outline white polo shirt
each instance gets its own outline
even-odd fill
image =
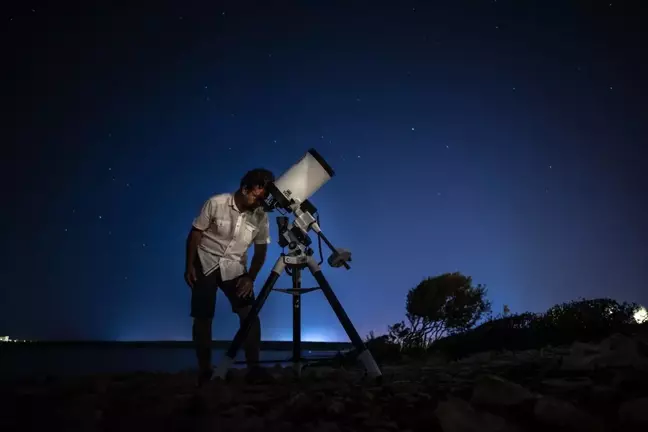
[[[269,233],[269,223],[267,215],[262,208],[258,208],[253,212],[242,212],[237,208],[232,192],[213,196],[206,201],[200,213],[193,221],[193,227],[204,232],[197,250],[205,276],[220,268],[222,280],[230,280],[239,276],[246,272],[247,266],[247,252],[252,243],[259,244],[267,244],[271,241]]]

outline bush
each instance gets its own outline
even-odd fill
[[[452,358],[457,358],[483,351],[498,350],[514,350],[537,349],[550,345],[554,346],[558,345],[569,344],[575,341],[597,341],[616,333],[629,334],[638,328],[633,315],[639,306],[634,303],[618,303],[613,299],[605,299],[579,300],[555,305],[542,314],[524,313],[490,319],[471,330],[441,339],[432,345],[431,349],[440,351]]]
[[[425,279],[408,292],[406,302],[406,316],[408,324],[403,321],[388,327],[388,341],[408,351],[426,349],[431,342],[446,334],[458,333],[472,328],[481,317],[490,310],[490,304],[486,299],[486,288],[482,285],[472,286],[472,278],[458,273],[446,273],[438,276]]]
[[[365,340],[365,344],[372,354],[377,363],[381,364],[385,362],[393,362],[399,360],[401,357],[401,347],[397,344],[390,342],[387,335],[376,336],[371,331]]]

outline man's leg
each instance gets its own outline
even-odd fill
[[[193,327],[192,331],[199,371],[201,373],[205,373],[211,369],[211,353],[212,331],[212,318],[193,318]]]
[[[238,278],[221,282],[220,287],[226,295],[232,306],[232,311],[238,315],[241,326],[250,311],[255,300],[254,293],[247,297],[240,297],[237,290],[236,285]],[[249,368],[258,366],[260,350],[260,342],[261,334],[259,317],[257,316],[252,323],[250,330],[245,340],[243,348],[245,352],[246,360]]]
[[[252,323],[250,330],[244,343],[244,348],[246,360],[249,369],[251,368],[259,366],[261,333],[260,320],[258,316],[257,316]],[[238,309],[234,312],[239,316],[240,324],[241,325],[251,309],[251,304]]]
[[[193,318],[193,323],[192,334],[195,348],[199,371],[199,376],[211,375],[212,368],[211,363],[212,321],[214,315],[216,296],[219,280],[219,269],[217,269],[208,276],[204,276],[200,267],[199,263],[197,263],[197,272],[198,277],[192,290],[191,305],[191,315]]]

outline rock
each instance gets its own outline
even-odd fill
[[[631,338],[618,334],[614,334],[597,345],[596,344],[576,342],[572,345],[569,355],[563,358],[562,366],[562,370],[592,370],[596,368],[609,367],[631,367],[643,370],[648,370],[648,359],[641,355],[638,349],[637,342]]]
[[[340,428],[339,427],[335,422],[321,421],[320,421],[313,427],[310,429],[314,432],[340,432]]]
[[[642,398],[634,399],[623,402],[620,406],[618,412],[618,416],[621,423],[625,425],[640,426],[644,426],[648,427],[648,397],[644,397]]]
[[[265,423],[264,419],[255,415],[251,415],[244,418],[240,420],[240,421],[237,425],[237,429],[243,431],[263,431],[264,429]]]
[[[574,378],[552,379],[543,380],[542,384],[544,388],[554,391],[567,393],[566,392],[582,391],[590,389],[593,385],[593,381],[587,377],[578,377]]]
[[[435,411],[435,415],[444,432],[502,432],[516,430],[512,426],[507,423],[505,419],[485,412],[478,412],[467,402],[461,399],[455,398],[450,398],[446,401],[443,401],[439,403]]]
[[[241,418],[253,415],[258,411],[254,406],[250,405],[245,405],[239,404],[241,405],[236,405],[220,413],[224,416],[229,417]]]
[[[576,431],[590,431],[594,432],[603,429],[597,421],[589,414],[577,408],[569,402],[549,397],[541,397],[536,402],[534,408],[534,415],[537,420],[546,425]]]
[[[458,361],[458,363],[464,364],[469,363],[483,363],[487,362],[491,360],[493,356],[493,353],[489,351],[485,352],[483,352],[474,354],[468,357],[466,357]]]
[[[337,415],[341,414],[344,410],[345,408],[344,404],[342,400],[338,398],[337,398],[330,401],[326,409],[328,413],[332,414]]]
[[[246,369],[232,369],[226,381],[211,382],[199,389],[195,389],[195,370],[175,374],[143,373],[0,384],[0,430],[16,430],[15,418],[19,418],[24,429],[101,430],[161,429],[178,430],[262,430],[344,432],[367,429],[376,432],[417,431],[423,428],[448,431],[513,431],[524,425],[524,430],[599,431],[603,424],[613,430],[647,430],[648,401],[645,397],[648,380],[645,365],[646,345],[633,338],[615,335],[597,344],[575,343],[568,347],[551,347],[541,350],[494,352],[481,353],[459,362],[414,360],[409,363],[385,366],[383,384],[378,386],[371,380],[359,380],[364,370],[326,367],[309,367],[302,380],[296,381],[291,367],[276,366],[268,370],[277,378],[277,383],[265,385],[247,385],[243,379]]]
[[[440,372],[435,375],[435,376],[438,381],[443,382],[451,382],[453,378],[452,375],[449,374],[444,372]]]
[[[471,399],[471,403],[478,405],[512,406],[519,405],[537,397],[527,389],[520,385],[506,380],[500,377],[492,375],[488,375],[480,378],[475,385]]]
[[[310,396],[303,392],[299,391],[300,392],[293,393],[288,400],[287,403],[290,406],[297,408],[304,405],[308,405],[312,400]]]
[[[568,354],[562,358],[561,370],[593,370],[595,359],[600,353],[600,349],[597,345],[578,342],[574,342],[572,345]]]
[[[616,397],[616,391],[611,387],[603,385],[594,385],[587,393],[587,399],[593,402],[598,402],[606,404],[612,403]]]

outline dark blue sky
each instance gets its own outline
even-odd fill
[[[119,9],[108,5],[23,4],[8,9],[5,21],[7,78],[4,82],[10,131],[2,162],[4,197],[0,334],[33,339],[190,339],[189,291],[183,281],[185,239],[193,218],[210,194],[233,191],[246,170],[263,165],[278,175],[314,146],[336,170],[337,176],[311,198],[321,211],[323,229],[334,243],[355,253],[352,270],[323,268],[343,304],[362,335],[402,319],[406,292],[423,278],[456,269],[487,285],[495,313],[507,303],[513,312],[541,311],[556,303],[581,297],[610,297],[647,304],[646,158],[646,67],[641,64],[640,2],[532,1],[427,1],[377,2],[165,2]],[[347,340],[321,292],[304,297],[304,340]],[[291,332],[290,297],[273,292],[262,313],[263,339],[289,339]],[[224,296],[219,296],[213,338],[230,340],[238,324]],[[260,278],[264,280],[280,250],[274,243]],[[285,275],[277,286],[287,287],[291,281]],[[277,240],[273,213],[270,233]]]

